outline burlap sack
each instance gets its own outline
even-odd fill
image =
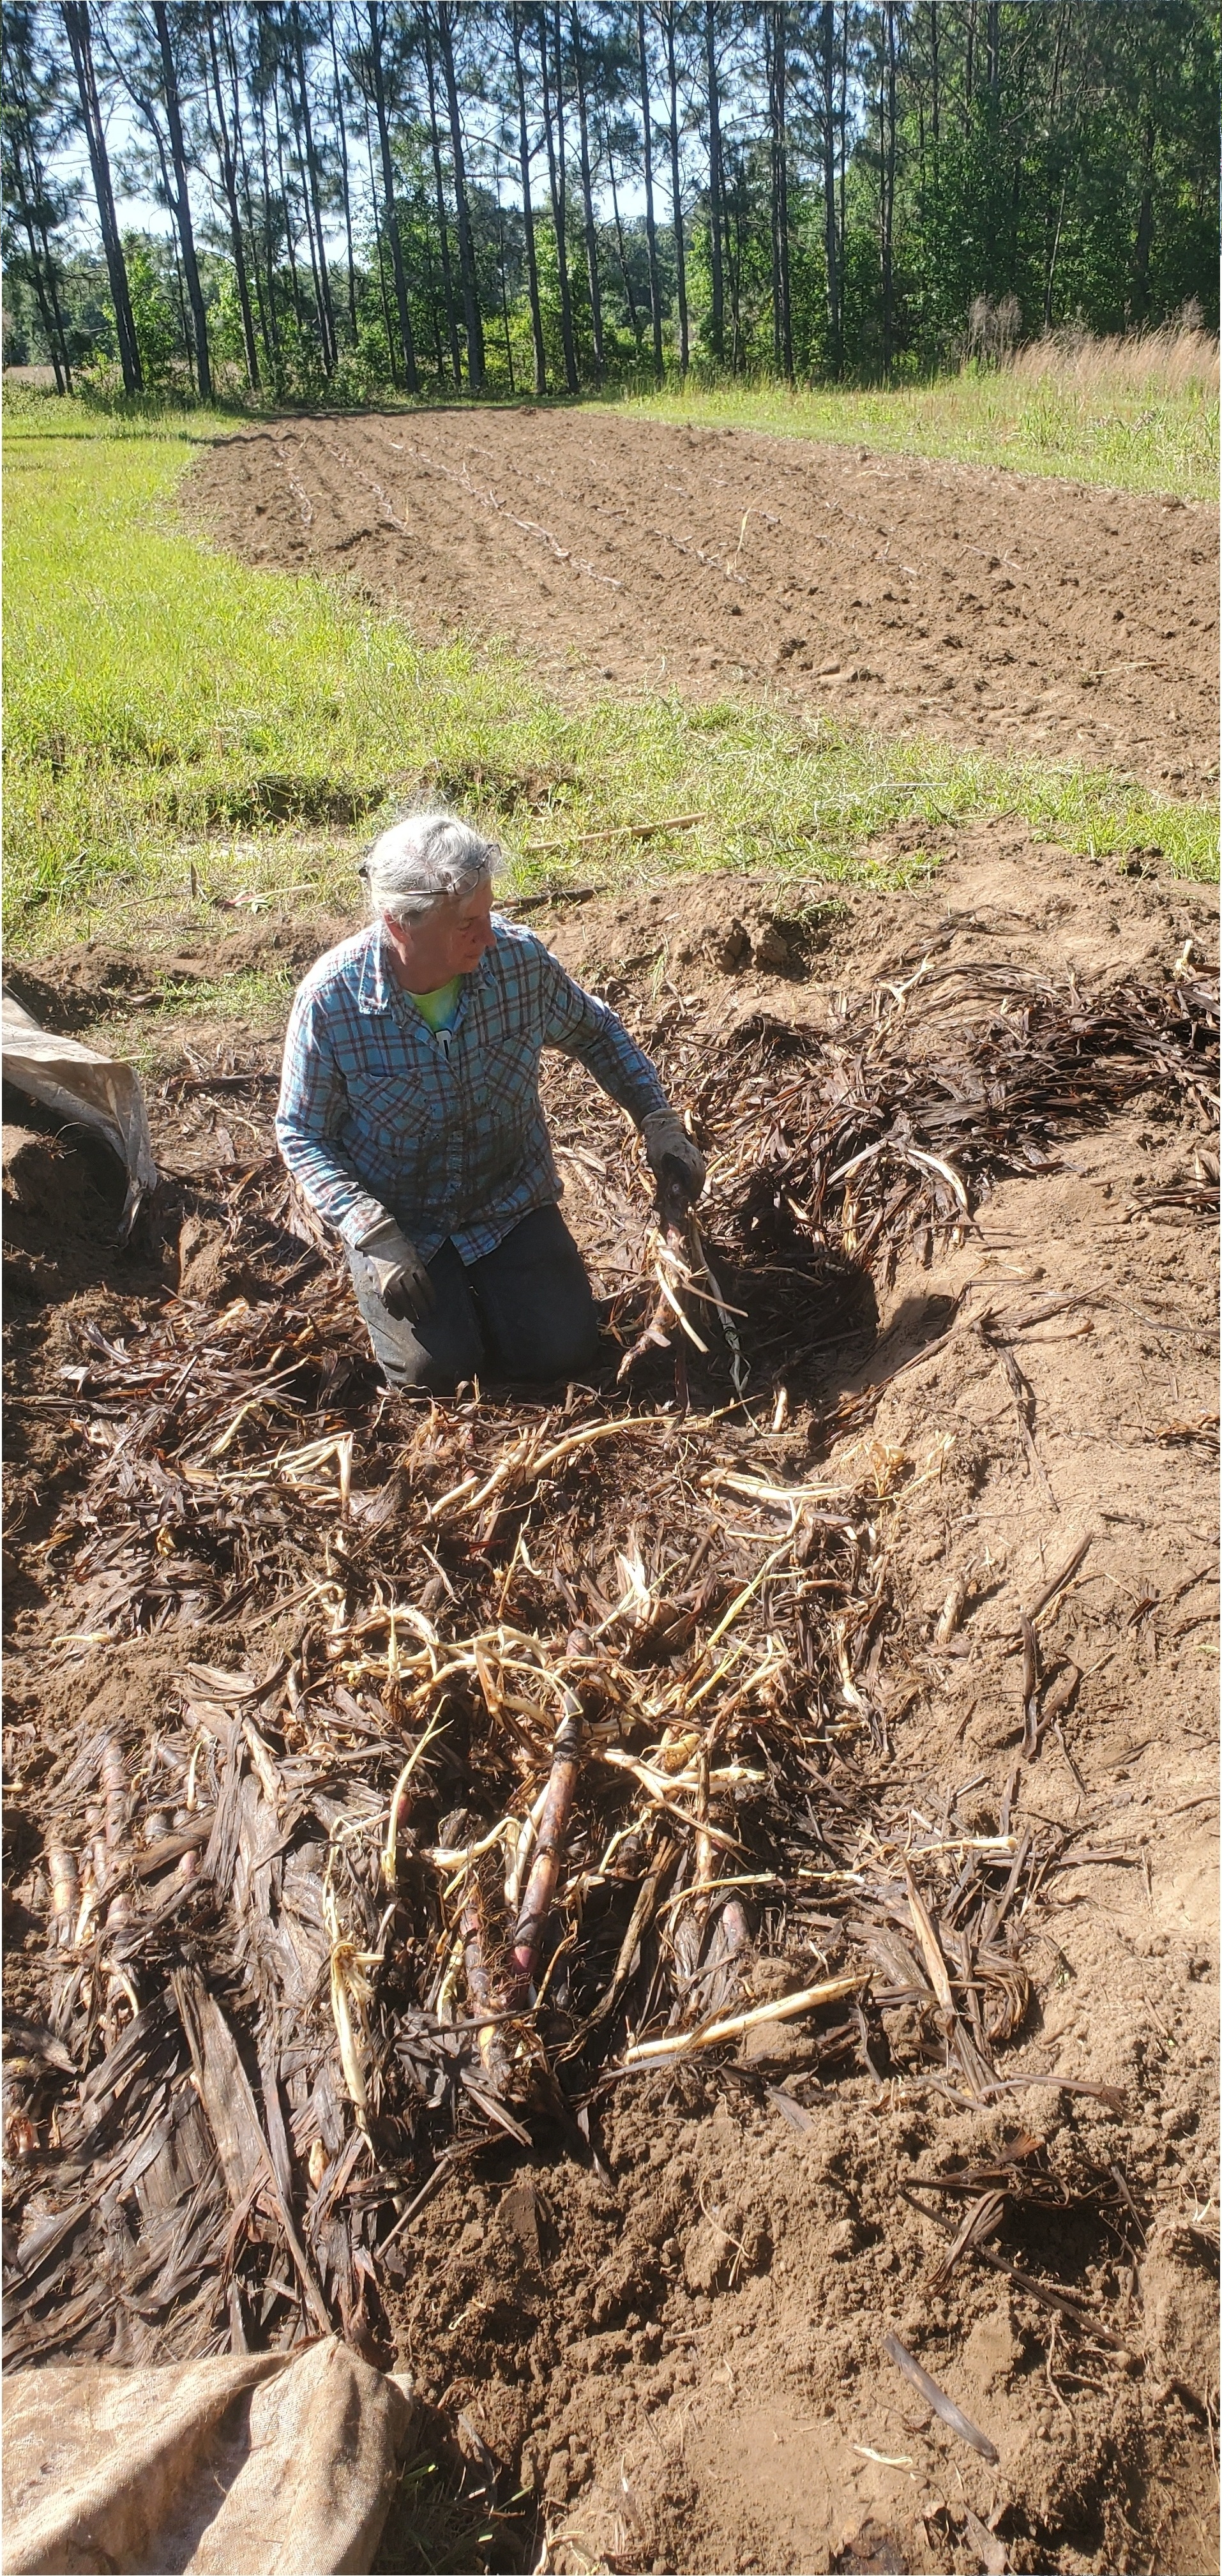
[[[70,1037],[44,1031],[10,993],[3,992],[0,1026],[4,1078],[69,1122],[78,1122],[101,1134],[128,1170],[128,1187],[122,1231],[128,1232],[141,1199],[158,1181],[141,1081],[133,1065],[125,1059],[104,1057]]]
[[[252,2355],[133,2370],[86,2364],[12,2373],[3,2384],[4,2567],[7,2576],[188,2576],[328,2576],[371,2568],[416,2413],[405,2384],[379,2374],[334,2337],[298,2353]]]

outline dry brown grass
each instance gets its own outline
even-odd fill
[[[913,454],[1209,502],[1217,499],[1219,346],[1190,307],[1173,323],[1123,336],[1094,336],[1075,324],[1063,326],[1034,342],[1021,344],[1022,315],[1015,298],[979,299],[967,315],[963,365],[931,381],[902,380],[885,389],[747,382],[709,387],[696,382],[636,401],[635,408],[671,419],[678,417]]]
[[[1078,395],[1089,394],[1103,401],[1123,396],[1144,395],[1155,398],[1194,393],[1203,399],[1219,394],[1219,341],[1197,324],[1178,322],[1127,335],[1095,336],[1076,326],[1064,326],[1013,351],[1004,362],[1011,373],[1030,382],[1051,382]]]

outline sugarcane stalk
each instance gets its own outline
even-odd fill
[[[49,1841],[45,1850],[50,1886],[50,1907],[49,1946],[60,1949],[72,1946],[79,1895],[78,1873],[74,1856],[63,1844]]]
[[[523,1882],[547,1799],[548,1791],[546,1783],[522,1823],[504,1883],[506,1909],[516,1921],[519,1909]]]
[[[104,1835],[106,1848],[112,1854],[117,1851],[123,1840],[128,1818],[128,1785],[122,1749],[117,1739],[109,1735],[103,1747],[100,1763],[100,1780],[104,1801]]]
[[[571,1694],[566,1694],[566,1708],[555,1738],[551,1771],[538,1827],[535,1852],[513,1938],[511,1960],[512,1976],[518,1987],[525,1990],[534,1980],[542,1939],[557,1884],[582,1753],[584,1728],[580,1705]]]
[[[500,2006],[492,1985],[485,1949],[482,1899],[478,1877],[473,1871],[459,1922],[464,1970],[472,2017],[495,2014]],[[482,2065],[495,2093],[501,2092],[509,2072],[509,2057],[497,2023],[492,2019],[480,2026],[477,2041]]]
[[[652,2042],[637,2043],[626,2049],[621,2062],[626,2068],[710,2047],[771,2022],[793,2018],[820,2005],[836,2001],[869,1983],[869,1975],[852,1973],[824,1981],[818,1985],[755,2007],[742,2013]]]

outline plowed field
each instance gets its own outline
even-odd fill
[[[213,533],[254,562],[347,575],[378,601],[407,608],[418,630],[502,635],[552,668],[578,666],[621,689],[675,685],[707,694],[766,689],[892,733],[910,728],[967,747],[1113,768],[1184,795],[1217,776],[1217,514],[1199,505],[730,431],[528,409],[504,413],[335,418],[273,423],[217,445],[194,480],[193,507]]]

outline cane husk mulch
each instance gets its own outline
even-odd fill
[[[45,1655],[62,1676],[101,1645],[154,1635],[182,1651],[155,1723],[66,1729],[49,1752],[19,1728],[8,1751],[38,1853],[25,1894],[46,1946],[23,1960],[22,2017],[9,2020],[7,2366],[90,2356],[165,2358],[294,2341],[332,2327],[385,2354],[385,2285],[444,2176],[483,2147],[596,2155],[600,2119],[625,2088],[716,2066],[752,2084],[752,2036],[797,2021],[812,2047],[807,2072],[769,2090],[799,2126],[804,2092],[861,2070],[926,2108],[1005,2102],[1007,2050],[1030,2010],[1033,1932],[1062,1872],[1092,1861],[1091,1826],[1015,1816],[1020,1775],[1060,1730],[1068,1693],[1042,1662],[1039,1624],[1082,1560],[1071,1548],[1015,1630],[1024,1731],[995,1832],[959,1813],[955,1791],[905,1766],[903,1726],[931,1648],[893,1572],[905,1514],[943,1473],[951,1435],[937,1422],[911,1451],[876,1437],[872,1388],[810,1410],[829,1348],[869,1347],[876,1290],[900,1257],[968,1236],[999,1177],[1054,1168],[1062,1144],[1141,1094],[1204,1112],[1217,1097],[1217,1004],[1195,973],[1093,993],[1007,966],[915,963],[907,976],[851,1001],[823,1040],[758,1016],[711,1058],[701,1026],[675,994],[641,1028],[711,1153],[700,1219],[650,1206],[620,1118],[572,1067],[548,1075],[565,1176],[597,1206],[596,1278],[607,1299],[608,1363],[589,1386],[430,1403],[387,1391],[364,1353],[342,1266],[308,1222],[270,1151],[193,1190],[213,1247],[205,1280],[185,1230],[179,1292],[123,1337],[83,1319],[56,1418],[94,1462],[66,1499],[43,1553],[71,1613]],[[1104,2313],[997,2247],[1012,2209],[1066,2198],[1036,2139],[926,2199],[949,2234],[940,2269],[985,2260],[1101,2348],[1120,2341]],[[1007,1304],[950,1300],[937,1328],[993,1352],[1013,1400],[1035,1494],[1047,1486]],[[1180,1221],[1217,1209],[1217,1162],[1199,1153]],[[1137,2222],[1114,2175],[1078,2177],[1122,2232]],[[208,1657],[240,1615],[247,1660]],[[214,1078],[252,1106],[260,1089],[238,1069]],[[935,1642],[945,1648],[964,1610],[948,1595]]]

